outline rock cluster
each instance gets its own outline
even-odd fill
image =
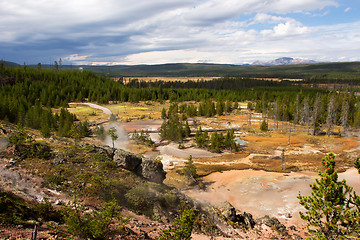
[[[265,216],[256,220],[256,224],[262,225],[263,224],[269,227],[270,227],[275,230],[282,234],[286,232],[286,227],[282,224],[280,222],[277,218],[273,217],[271,218],[267,215],[265,215]]]
[[[100,154],[104,154],[111,159],[113,159],[117,165],[117,166],[133,172],[146,179],[153,182],[161,183],[165,180],[166,174],[164,170],[161,161],[155,161],[151,159],[143,157],[139,155],[133,154],[120,149],[116,149],[114,150],[109,147],[103,146],[93,146],[91,152],[95,152]]]
[[[220,208],[222,211],[223,216],[228,220],[232,222],[237,223],[243,224],[248,228],[253,228],[255,224],[255,222],[252,215],[249,213],[245,213],[247,212],[237,214],[236,210],[230,203],[226,201],[227,202],[222,203],[220,207]]]

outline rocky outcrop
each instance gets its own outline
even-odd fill
[[[281,224],[279,220],[275,217],[270,218],[268,215],[265,215],[265,216],[256,220],[256,224],[262,225],[263,224],[274,229],[280,233],[284,234],[285,232],[286,234],[286,227],[282,224]]]
[[[139,155],[133,154],[120,149],[115,149],[115,152],[112,148],[105,146],[92,146],[91,152],[100,154],[104,154],[111,159],[113,159],[117,165],[117,166],[133,172],[146,179],[153,182],[161,183],[165,180],[166,174],[163,168],[161,161],[155,161],[151,159],[145,158]]]
[[[91,148],[90,152],[99,154],[103,154],[107,156],[108,158],[113,159],[114,154],[114,150],[111,148],[107,146],[100,146],[92,145],[92,150]]]
[[[226,201],[227,202],[222,203],[220,207],[221,211],[222,211],[222,215],[228,220],[234,222],[238,221],[237,220],[236,210],[230,203]]]
[[[244,225],[248,228],[253,228],[255,224],[255,222],[252,215],[251,214],[246,212],[237,214],[236,210],[230,203],[226,201],[227,202],[222,203],[220,207],[221,210],[224,217],[228,220],[235,223],[239,223]]]
[[[116,162],[117,166],[118,166],[131,171],[137,170],[142,162],[142,160],[141,156],[136,155],[125,151],[120,149],[116,149],[114,153],[113,160]]]
[[[151,159],[145,158],[140,159],[142,160],[140,165],[136,170],[137,173],[150,181],[158,183],[162,183],[166,177],[166,174],[164,170],[163,171],[163,166],[161,162],[162,161],[155,161]]]

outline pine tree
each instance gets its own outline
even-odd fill
[[[78,141],[81,137],[81,125],[76,123],[73,123],[71,127],[69,135],[74,138],[75,149],[77,147],[77,143]]]
[[[112,141],[113,149],[115,149],[115,142],[118,138],[118,134],[117,136],[116,131],[117,131],[115,127],[111,127],[108,131],[108,133],[110,136]]]
[[[191,238],[191,234],[193,227],[193,226],[195,219],[195,215],[192,209],[188,209],[190,210],[184,210],[181,215],[177,217],[172,228],[168,230],[168,229],[163,230],[160,234],[158,238],[155,239],[160,240],[190,240]]]
[[[162,119],[166,119],[167,117],[165,108],[163,108],[161,113],[161,117]]]
[[[299,202],[307,210],[304,212],[299,212],[301,219],[308,221],[308,230],[313,236],[309,239],[347,239],[359,237],[360,231],[360,227],[359,223],[360,219],[360,197],[356,195],[352,187],[346,184],[346,180],[338,181],[338,175],[335,169],[335,156],[333,153],[329,153],[326,157],[322,159],[322,163],[325,168],[324,172],[319,171],[320,179],[316,179],[314,183],[310,185],[312,191],[310,196],[304,196],[298,195]]]
[[[41,126],[41,127],[40,131],[43,137],[48,138],[51,136],[51,131],[49,126],[48,123],[43,123]]]
[[[183,171],[184,175],[189,179],[195,181],[195,179],[198,175],[197,174],[197,170],[192,159],[192,155],[190,155],[187,162],[185,162],[185,167],[184,165]]]
[[[262,131],[268,131],[268,125],[265,119],[264,118],[261,124],[260,129]]]
[[[186,137],[190,136],[191,130],[189,126],[187,119],[184,126],[184,133]]]
[[[221,116],[222,114],[223,116],[224,108],[224,104],[222,100],[218,100],[220,101],[217,101],[216,105],[216,109],[217,115]]]

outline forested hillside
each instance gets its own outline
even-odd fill
[[[145,76],[179,76],[212,77],[216,76],[221,77],[240,77],[263,78],[280,78],[303,79],[312,82],[323,82],[327,83],[332,82],[342,82],[357,83],[360,79],[360,62],[342,62],[340,63],[324,63],[310,64],[294,65],[272,66],[231,65],[227,64],[192,64],[188,63],[168,64],[159,65],[115,66],[81,66],[85,69],[94,71],[103,75],[116,77],[127,76],[132,76],[136,77]]]
[[[360,77],[360,62],[345,62],[306,64],[270,66],[235,65],[229,64],[178,63],[154,65],[116,65],[112,66],[68,65],[61,65],[56,60],[54,64],[44,64],[30,65],[27,67],[36,68],[49,69],[72,70],[82,69],[92,71],[103,76],[114,77],[147,77],[151,76],[158,77],[162,76],[175,77],[183,76],[184,77],[240,77],[259,78],[302,79],[309,83],[349,83],[359,85]],[[21,65],[9,62],[4,62],[5,66],[10,66],[15,67]]]
[[[0,118],[14,123],[18,123],[38,129],[45,126],[58,131],[65,128],[63,135],[67,135],[72,122],[77,120],[63,109],[60,115],[51,115],[51,108],[66,107],[68,102],[77,101],[87,101],[101,103],[117,102],[162,101],[169,100],[173,102],[191,101],[200,102],[195,111],[187,115],[213,115],[218,112],[215,108],[215,103],[227,102],[251,101],[256,111],[264,113],[267,117],[279,120],[291,121],[298,123],[313,124],[314,129],[326,122],[327,114],[329,107],[335,113],[332,120],[333,124],[342,124],[356,127],[360,126],[360,113],[357,98],[354,92],[330,92],[323,89],[300,87],[295,83],[287,81],[278,82],[274,81],[265,81],[246,78],[222,78],[210,81],[166,82],[155,82],[151,83],[141,82],[135,80],[125,84],[120,81],[116,82],[106,77],[95,74],[89,71],[32,68],[24,66],[18,67],[6,67],[2,64],[0,68],[0,80],[1,84],[0,101]],[[214,107],[214,109],[207,110],[206,107]]]

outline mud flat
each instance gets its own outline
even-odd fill
[[[303,209],[297,198],[297,194],[305,195],[309,195],[311,191],[309,185],[318,177],[317,173],[311,172],[294,172],[286,174],[282,173],[260,171],[248,169],[250,170],[235,170],[219,173],[219,172],[210,174],[202,179],[207,186],[207,190],[203,191],[192,189],[183,191],[184,193],[195,199],[217,205],[224,201],[228,201],[236,208],[242,211],[250,212],[255,217],[260,217],[266,215],[273,216],[285,220],[290,223],[298,223],[300,219],[298,212]],[[352,186],[357,193],[360,193],[360,176],[356,169],[352,168],[344,172],[339,174],[339,180],[346,179],[348,184]]]
[[[198,148],[193,147],[185,149],[180,149],[178,148],[178,144],[172,143],[170,143],[170,144],[158,147],[158,150],[162,153],[160,154],[164,154],[181,158],[187,159],[190,155],[193,157],[206,157],[208,158],[222,156],[219,154],[210,152],[206,150]]]

